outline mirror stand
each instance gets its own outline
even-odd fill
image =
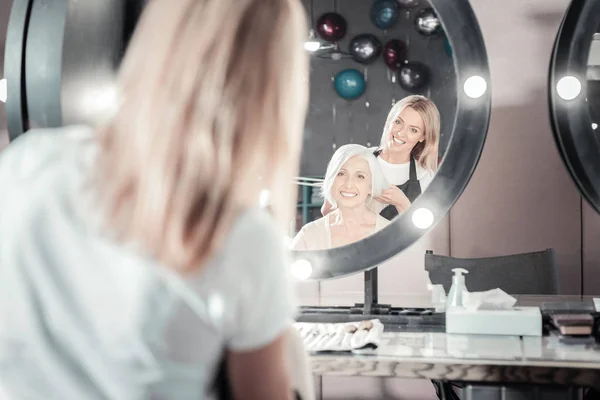
[[[386,331],[409,331],[413,330],[418,331],[426,327],[433,332],[445,332],[445,313],[436,313],[433,309],[419,308],[394,307],[389,304],[378,304],[378,267],[364,272],[364,303],[356,303],[352,306],[300,306],[300,315],[296,318],[296,322],[342,323],[376,319],[380,320],[386,327]]]
[[[378,269],[377,267],[364,272],[364,303],[357,303],[350,309],[350,313],[355,314],[360,314],[373,316],[378,315],[387,315],[391,313],[392,306],[388,304],[378,304]]]

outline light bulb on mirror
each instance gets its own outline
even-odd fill
[[[291,272],[292,276],[298,280],[304,280],[308,279],[311,275],[313,270],[312,265],[309,261],[303,259],[299,259],[294,262],[291,266]]]
[[[598,128],[598,124],[596,123],[592,123],[591,125],[593,130],[596,130]]]
[[[487,89],[487,82],[483,77],[479,76],[470,76],[465,82],[463,88],[464,91],[467,96],[474,99],[478,98],[484,95]]]
[[[412,221],[415,226],[420,229],[426,229],[432,226],[434,220],[434,216],[431,210],[424,208],[419,208],[413,212],[412,217]]]
[[[7,80],[5,79],[1,79],[0,82],[0,101],[4,103],[6,102],[7,98]]]
[[[582,87],[580,80],[573,76],[565,76],[559,80],[556,86],[556,90],[558,94],[562,99],[567,100],[572,100],[576,98],[581,92]]]

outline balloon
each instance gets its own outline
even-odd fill
[[[366,83],[363,75],[357,69],[346,69],[339,72],[334,79],[334,88],[339,96],[347,100],[352,100],[361,96],[365,92]]]
[[[359,34],[350,41],[349,47],[349,51],[355,61],[364,64],[369,64],[376,60],[381,53],[382,45],[376,36],[369,34]]]
[[[370,14],[371,20],[375,26],[383,30],[389,29],[395,25],[399,17],[399,8],[398,3],[394,0],[376,0],[372,5]]]
[[[419,62],[409,62],[402,66],[398,72],[398,80],[401,87],[407,91],[412,92],[416,92],[426,86],[429,80],[430,74],[427,66]]]
[[[413,8],[419,5],[419,0],[397,0],[398,3],[400,7],[405,8]]]
[[[406,43],[402,41],[397,39],[392,39],[385,44],[383,54],[384,62],[391,70],[395,71],[403,65],[407,60],[407,48]]]
[[[344,37],[346,33],[347,27],[347,23],[345,19],[339,13],[329,12],[331,13],[326,13],[320,16],[317,21],[317,31],[322,38],[330,42],[334,42],[338,41]]]
[[[428,7],[421,10],[417,15],[415,19],[415,26],[418,32],[424,35],[428,36],[436,33],[441,30],[441,24],[439,19],[432,8]]]
[[[453,53],[453,51],[448,39],[449,38],[445,38],[444,43],[444,48],[448,56],[452,57]]]

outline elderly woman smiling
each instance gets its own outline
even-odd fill
[[[318,250],[342,246],[361,240],[386,226],[390,222],[378,214],[386,206],[375,199],[391,186],[386,179],[372,150],[357,144],[349,144],[340,147],[334,154],[328,165],[321,192],[322,196],[332,207],[332,211],[325,216],[304,226],[298,233],[292,243],[292,248],[296,250]]]

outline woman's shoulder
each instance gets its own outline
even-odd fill
[[[306,233],[310,232],[319,231],[325,229],[327,222],[327,215],[316,220],[310,222],[304,225],[300,230]]]
[[[423,179],[432,178],[435,174],[437,172],[433,170],[422,166],[418,163],[416,163],[417,179],[419,180]]]
[[[12,142],[0,153],[0,175],[14,179],[22,179],[30,177],[41,171],[45,171],[50,163],[55,160],[66,160],[69,154],[81,156],[81,144],[93,137],[93,129],[83,126],[66,127],[45,129],[35,129],[29,131]]]

